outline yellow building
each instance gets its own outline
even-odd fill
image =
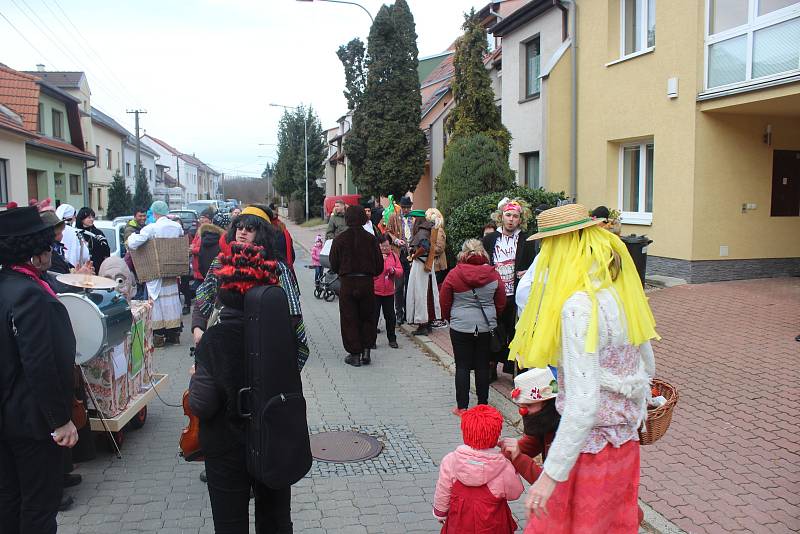
[[[624,233],[646,234],[654,240],[648,251],[648,274],[674,275],[692,282],[800,274],[800,0],[579,0],[571,46],[542,76],[550,98],[545,102],[546,188],[565,191],[586,206],[604,205],[623,211]],[[572,154],[572,55],[577,48],[575,159]]]

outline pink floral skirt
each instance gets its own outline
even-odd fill
[[[629,441],[618,448],[608,445],[597,454],[581,453],[567,480],[557,485],[547,504],[548,515],[538,518],[532,514],[525,528],[524,534],[618,534],[637,533],[639,524],[638,493],[640,474],[640,454],[638,441]]]

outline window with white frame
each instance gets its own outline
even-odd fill
[[[624,57],[648,50],[655,46],[655,0],[621,0],[620,4],[621,10],[621,56]]]
[[[774,77],[778,78],[800,72],[800,0],[707,0],[706,53],[706,89],[714,88]]]
[[[653,202],[654,152],[654,144],[652,140],[648,140],[635,143],[621,145],[619,159],[619,204],[622,209],[622,219],[627,224],[648,224],[652,223]]]

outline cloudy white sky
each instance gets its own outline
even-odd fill
[[[140,125],[184,152],[192,153],[227,174],[260,174],[265,162],[274,160],[275,148],[258,143],[274,143],[281,110],[267,105],[272,102],[287,105],[310,104],[317,110],[324,127],[331,127],[347,108],[342,92],[344,83],[343,69],[335,53],[338,46],[357,36],[366,39],[371,21],[359,7],[317,1],[267,0],[0,0],[0,62],[18,70],[35,70],[36,63],[45,63],[47,70],[80,70],[87,73],[94,105],[132,130],[133,121],[126,109],[146,109]],[[445,50],[459,34],[464,11],[484,6],[486,0],[408,0],[416,21],[420,58]],[[384,2],[380,0],[359,0],[374,16]]]

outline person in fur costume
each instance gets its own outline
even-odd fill
[[[443,523],[441,534],[469,534],[481,532],[490,532],[494,534],[512,534],[517,528],[507,501],[519,499],[523,491],[523,485],[512,464],[496,447],[502,429],[503,419],[497,409],[488,405],[479,405],[464,412],[461,418],[461,427],[464,444],[445,456],[441,464],[435,493],[433,514],[436,519]]]
[[[439,299],[439,290],[436,274],[436,264],[441,262],[440,258],[444,253],[445,244],[444,229],[444,219],[440,211],[435,208],[426,209],[424,218],[420,217],[415,221],[413,237],[409,245],[409,253],[408,260],[411,266],[409,276],[406,300],[406,321],[411,324],[415,324],[419,327],[412,333],[416,335],[426,335],[431,332],[431,321],[440,321],[442,317]]]

